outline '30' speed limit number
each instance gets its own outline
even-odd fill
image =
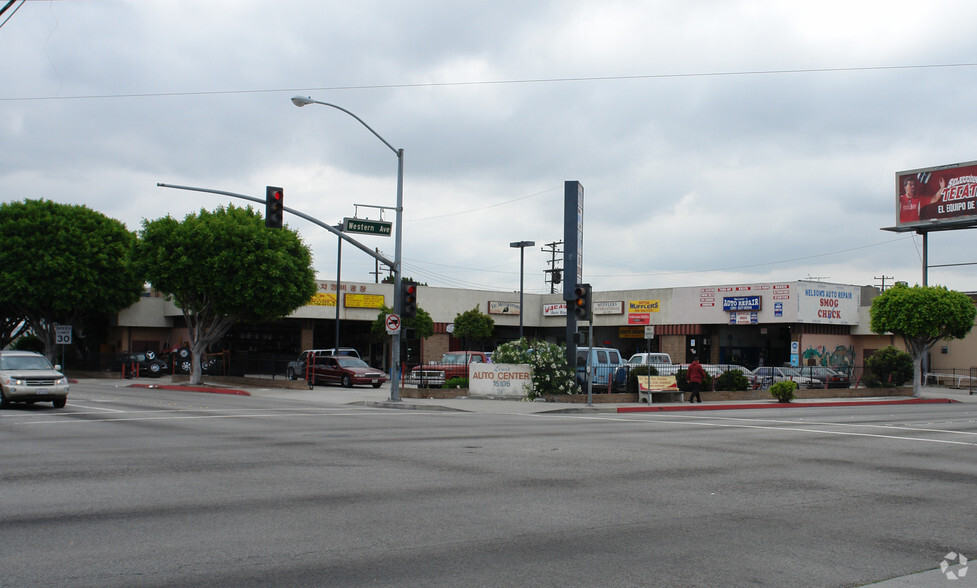
[[[55,344],[63,344],[67,345],[72,343],[72,325],[55,325]]]

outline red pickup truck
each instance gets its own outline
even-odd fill
[[[472,363],[487,363],[491,361],[487,353],[479,351],[452,351],[444,354],[440,361],[418,366],[413,369],[406,378],[406,383],[415,385],[419,387],[441,387],[444,383],[452,378],[459,377],[468,378],[468,365]]]

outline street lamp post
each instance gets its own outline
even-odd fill
[[[341,284],[342,238],[337,238],[338,243],[337,250],[337,266],[336,289],[335,333],[334,350],[337,355],[339,354],[340,340],[340,312]],[[342,223],[336,226],[337,230],[343,231]]]
[[[394,284],[394,310],[397,315],[402,314],[401,286],[402,278],[402,238],[404,150],[396,148],[353,112],[334,104],[314,100],[309,97],[294,96],[291,100],[295,106],[300,107],[311,104],[317,104],[330,107],[341,111],[351,116],[378,138],[382,142],[398,157],[398,164],[395,229]],[[391,351],[391,401],[400,401],[399,387],[400,383],[400,355],[403,333],[402,328],[395,338],[395,342]]]
[[[520,249],[520,277],[519,318],[519,338],[523,339],[523,308],[524,286],[524,253],[525,247],[530,247],[535,246],[535,241],[520,241],[518,242],[511,242],[510,247]]]

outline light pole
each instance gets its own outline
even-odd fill
[[[511,242],[510,247],[520,249],[520,274],[519,321],[519,338],[523,339],[523,307],[524,285],[524,253],[525,247],[530,247],[535,246],[535,241],[520,241],[518,242]]]
[[[342,238],[337,238],[338,243],[337,250],[337,266],[336,289],[335,332],[334,350],[336,355],[339,355],[340,339],[340,309],[341,287],[341,268]],[[342,222],[336,226],[337,230],[342,231],[343,227]]]
[[[307,97],[295,96],[290,99],[298,108],[312,103],[330,107],[341,111],[351,116],[366,128],[397,155],[398,161],[395,230],[394,285],[394,312],[398,315],[402,314],[401,285],[402,279],[402,227],[403,205],[403,178],[404,150],[395,148],[384,138],[358,116],[345,108],[329,103],[318,101]],[[391,351],[391,401],[400,401],[399,387],[400,383],[400,355],[403,333],[402,328],[395,338],[395,342]]]

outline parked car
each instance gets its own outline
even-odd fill
[[[808,385],[809,388],[849,388],[851,384],[850,379],[847,375],[828,367],[820,366],[811,366],[799,368],[799,372],[804,376],[808,376],[811,380]]]
[[[468,378],[468,366],[472,363],[490,363],[491,359],[489,353],[478,351],[451,351],[443,354],[440,361],[416,366],[412,369],[406,378],[407,383],[421,387],[439,387],[452,378],[459,377]]]
[[[318,362],[320,357],[329,356],[345,356],[360,359],[360,355],[355,348],[341,347],[339,348],[313,349],[303,351],[296,360],[289,362],[286,371],[286,377],[290,380],[295,380],[299,378],[305,378],[307,373],[307,363],[310,357],[314,359],[313,363]]]
[[[321,383],[332,384],[339,384],[347,388],[359,385],[370,385],[375,388],[379,388],[387,379],[386,373],[369,365],[361,359],[349,356],[320,356],[316,357],[312,368],[311,381],[314,386]]]
[[[52,366],[45,356],[38,353],[26,351],[0,351],[0,408],[6,408],[12,403],[52,402],[54,408],[64,408],[70,387],[68,380],[60,371],[60,366]]]
[[[638,365],[651,365],[655,366],[664,365],[674,365],[668,353],[636,353],[629,358],[627,362],[628,364],[633,366]]]
[[[787,380],[796,382],[799,387],[811,387],[812,378],[810,376],[801,374],[798,368],[787,366],[760,366],[753,370],[751,376],[755,381],[755,385],[762,389],[768,388],[774,383]]]

